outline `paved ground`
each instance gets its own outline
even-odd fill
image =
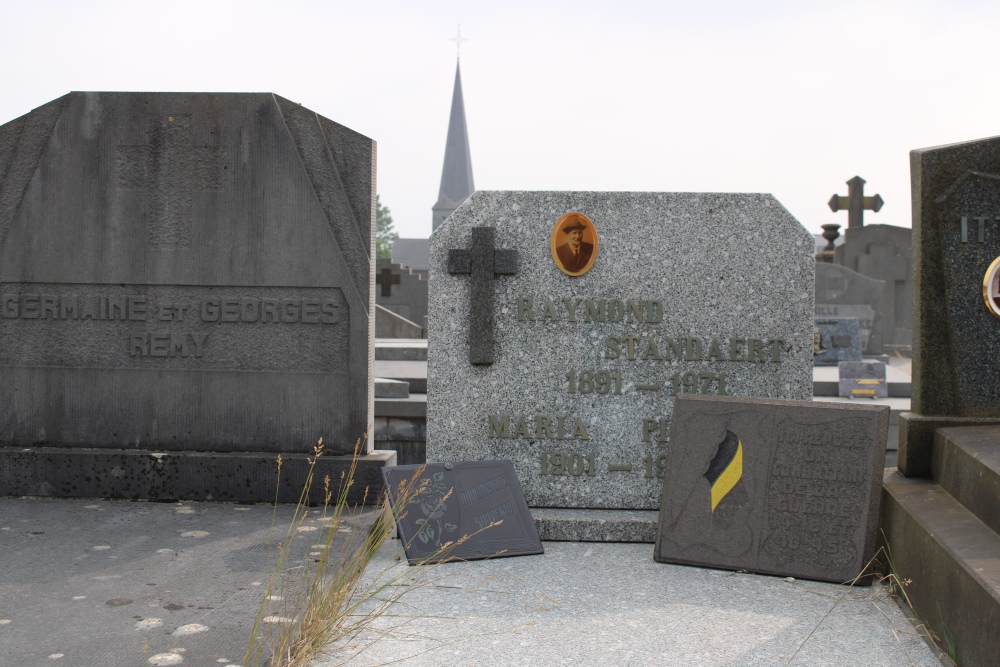
[[[545,542],[546,554],[412,569],[394,560],[399,541],[387,544],[369,570],[425,584],[408,592],[361,637],[331,648],[331,654],[315,662],[313,667],[395,665],[402,667],[449,666],[589,666],[612,667],[711,666],[741,667],[747,665],[938,667],[942,664],[882,587],[862,588],[653,563],[652,545]]]
[[[128,667],[171,664],[224,666],[241,664],[271,570],[276,551],[268,546],[285,536],[295,507],[281,505],[276,514],[271,506],[212,503],[163,503],[62,499],[0,499],[0,667]],[[345,530],[366,530],[371,513],[363,513],[341,527]],[[320,535],[318,517],[303,522],[304,536]],[[272,516],[276,527],[272,536]]]
[[[389,540],[366,575],[395,576],[425,585],[408,591],[369,632],[314,666],[398,664],[402,666],[541,665],[659,666],[664,665],[911,665],[936,667],[940,664],[883,588],[862,589],[653,563],[652,545],[545,542],[546,555],[410,569],[396,560],[400,542]],[[221,667],[241,664],[268,578],[273,509],[265,505],[0,498],[0,667],[132,667],[175,664]],[[277,510],[274,535],[284,536],[295,508],[284,506]],[[366,531],[373,515],[368,511],[350,519],[345,531]],[[324,525],[313,514],[303,527]]]

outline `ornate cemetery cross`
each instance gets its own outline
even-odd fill
[[[847,197],[834,194],[828,204],[832,211],[848,210],[848,228],[863,227],[863,211],[868,209],[878,213],[884,203],[879,194],[866,198],[863,194],[864,185],[866,181],[858,175],[847,181],[848,189]]]
[[[222,190],[226,149],[218,146],[197,146],[192,144],[192,116],[187,114],[153,116],[149,118],[149,146],[118,146],[116,151],[118,180],[121,188],[128,190],[144,190],[150,192],[149,207],[149,231],[151,245],[158,247],[191,247],[192,192]]]
[[[400,274],[394,274],[390,268],[383,268],[376,277],[376,284],[381,285],[381,296],[386,297],[391,296],[391,286],[395,284],[400,284]]]
[[[471,274],[471,290],[469,316],[469,340],[470,348],[469,359],[471,364],[486,365],[494,363],[494,291],[493,278],[497,275],[512,275],[517,273],[517,251],[513,249],[495,249],[495,227],[477,227],[472,229],[471,247],[467,249],[448,249],[448,272],[452,274]]]

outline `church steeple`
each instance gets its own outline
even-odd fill
[[[449,123],[443,168],[438,200],[432,208],[433,214],[432,231],[437,229],[451,213],[475,191],[461,83],[460,68],[457,62],[450,119]]]

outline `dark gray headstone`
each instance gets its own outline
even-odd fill
[[[847,583],[859,575],[874,555],[889,407],[881,406],[708,396],[681,396],[675,406],[654,558],[659,561]]]
[[[425,274],[418,274],[409,269],[404,268],[388,259],[381,259],[376,266],[376,303],[421,327],[424,318],[427,314],[428,302],[428,283]]]
[[[843,361],[861,361],[862,357],[859,323],[856,318],[843,317],[816,317],[815,322],[814,345],[814,357],[813,362],[815,366],[834,366]]]
[[[888,389],[886,379],[886,364],[882,362],[872,362],[868,361],[856,362],[839,362],[839,396],[851,398],[888,398]]]
[[[835,262],[872,279],[884,281],[885,288],[878,301],[874,302],[875,309],[883,316],[885,324],[884,335],[886,344],[905,346],[912,344],[913,314],[913,233],[911,229],[889,225],[869,225],[845,230],[845,242],[836,249]]]
[[[909,476],[929,474],[934,428],[945,426],[1000,423],[1000,333],[1000,321],[993,311],[996,306],[985,299],[985,278],[990,267],[1000,255],[1000,137],[911,151],[911,167],[913,194],[914,288],[914,332],[911,411],[900,417],[899,469]]]
[[[192,451],[309,452],[321,436],[329,453],[349,453],[372,420],[372,278],[374,141],[273,94],[72,93],[0,127],[0,403],[4,408],[0,439],[6,445]]]
[[[410,564],[469,560],[543,553],[543,547],[511,462],[502,460],[399,466],[382,469],[392,505],[401,509],[396,515],[398,532]]]

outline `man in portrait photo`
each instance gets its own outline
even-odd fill
[[[594,244],[583,242],[583,233],[587,226],[583,221],[573,220],[570,224],[563,228],[562,232],[568,235],[567,241],[556,249],[558,258],[565,270],[571,273],[579,272],[588,264],[593,254]]]

